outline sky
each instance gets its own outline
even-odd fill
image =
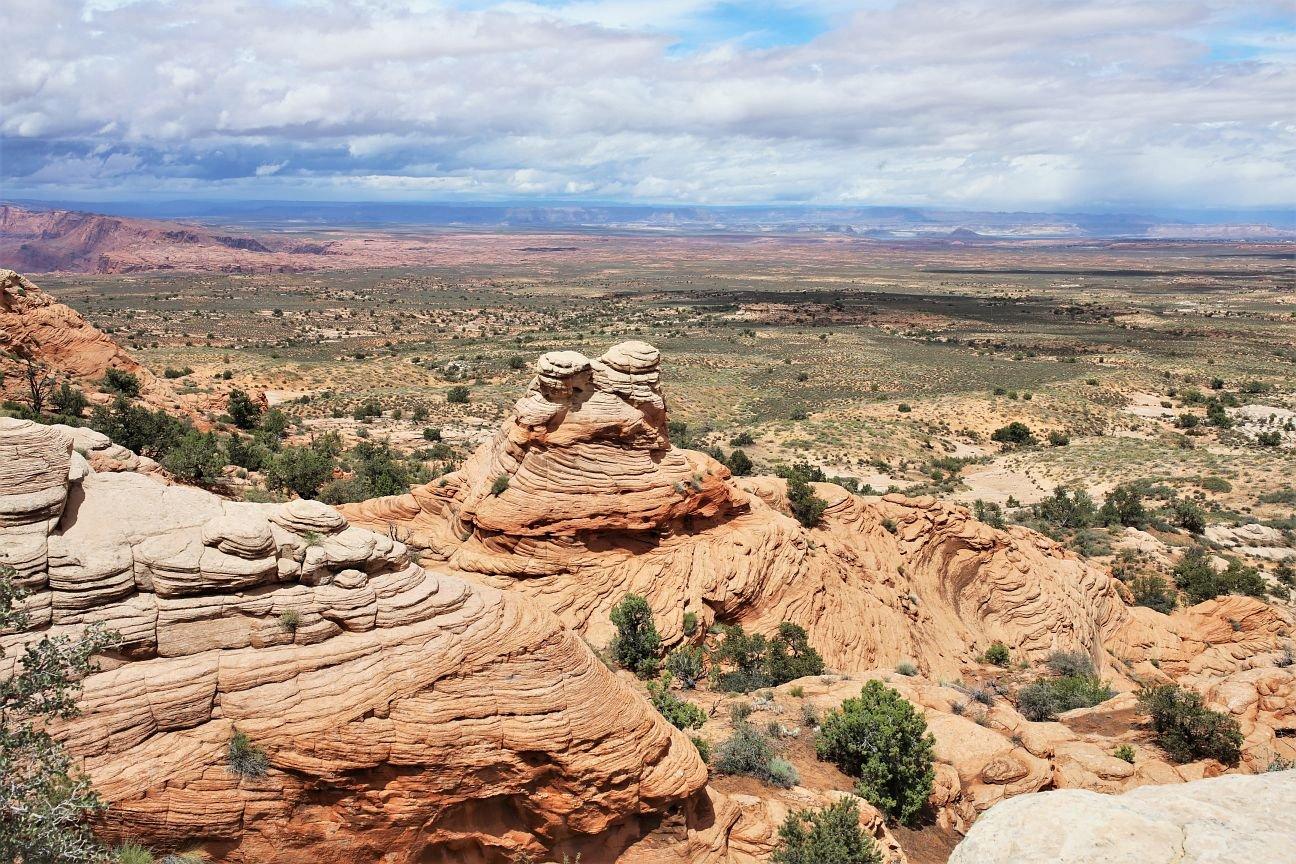
[[[3,0],[0,21],[8,49],[0,86],[0,197],[61,200],[222,199],[456,201],[581,201],[694,204],[901,205],[977,209],[1291,208],[1296,202],[1296,0],[778,0],[745,2],[596,0],[412,0]]]

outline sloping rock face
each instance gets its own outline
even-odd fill
[[[1291,770],[1254,776],[1228,776],[1171,786],[1147,786],[1121,795],[1107,796],[1081,790],[1061,790],[1021,796],[995,806],[982,817],[955,850],[949,864],[1154,864],[1288,864],[1296,847],[1296,827],[1289,816],[1296,807],[1296,771]]]
[[[73,309],[56,301],[15,271],[0,269],[0,372],[5,373],[1,391],[6,398],[24,398],[21,364],[2,356],[4,352],[35,360],[59,378],[70,379],[84,387],[96,385],[110,368],[130,373],[140,381],[140,399],[153,407],[184,413],[188,411],[168,384],[141,365],[106,334],[92,325]]]
[[[1017,527],[999,531],[974,520],[966,509],[927,498],[855,497],[833,484],[815,484],[829,505],[820,526],[807,530],[789,516],[785,482],[772,478],[735,478],[710,456],[669,446],[657,351],[642,342],[617,345],[596,361],[574,352],[553,352],[540,357],[532,384],[496,437],[477,451],[460,471],[403,495],[342,507],[351,521],[400,537],[434,561],[474,581],[531,595],[598,645],[612,637],[608,610],[631,591],[648,597],[667,642],[682,640],[684,615],[692,612],[703,629],[715,622],[738,623],[768,634],[785,620],[803,625],[831,667],[860,671],[909,660],[929,678],[955,677],[995,640],[1004,641],[1019,659],[1038,660],[1057,648],[1090,652],[1104,675],[1124,676],[1127,664],[1188,663],[1205,649],[1199,635],[1130,611],[1111,575],[1034,532]],[[1219,657],[1221,667],[1235,668],[1238,659]]]
[[[265,505],[226,502],[202,490],[167,485],[138,473],[93,473],[61,430],[0,417],[0,561],[16,567],[34,617],[32,631],[0,636],[9,659],[26,641],[104,621],[123,636],[121,647],[84,681],[83,715],[56,730],[111,807],[103,824],[108,839],[129,837],[161,849],[202,847],[216,861],[250,862],[498,862],[570,852],[605,861],[706,783],[706,770],[692,744],[537,604],[410,563],[404,544],[349,524],[335,509],[313,502]],[[236,729],[267,753],[270,770],[260,778],[232,771],[227,750]]]

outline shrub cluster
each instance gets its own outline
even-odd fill
[[[874,679],[864,684],[860,697],[845,700],[840,709],[828,713],[823,719],[816,736],[816,753],[819,759],[834,763],[845,773],[857,779],[856,792],[894,820],[911,823],[923,808],[931,792],[934,780],[933,755],[934,737],[928,733],[924,717],[895,690]]]
[[[850,798],[842,798],[833,804],[817,810],[797,812],[789,815],[779,830],[779,842],[771,858],[772,864],[882,864],[883,859],[873,839],[859,827],[859,806]]]
[[[716,748],[714,767],[722,774],[753,776],[773,785],[787,788],[796,784],[799,778],[793,766],[777,756],[769,737],[743,720],[738,720],[735,725],[733,734]]]
[[[1201,694],[1175,685],[1164,685],[1141,690],[1138,697],[1141,708],[1151,716],[1158,744],[1173,758],[1182,763],[1210,757],[1230,766],[1238,764],[1243,737],[1238,724],[1232,717],[1205,707]]]
[[[1045,663],[1057,677],[1043,677],[1021,689],[1017,695],[1017,709],[1029,720],[1038,722],[1055,720],[1059,714],[1079,708],[1091,707],[1111,698],[1115,693],[1107,684],[1098,678],[1090,658],[1080,652],[1054,652]]]
[[[712,656],[712,666],[716,679],[716,689],[732,692],[747,692],[764,687],[775,686],[805,676],[822,674],[824,667],[823,659],[808,642],[808,635],[803,627],[784,621],[772,641],[759,634],[748,634],[739,626],[732,626],[725,629],[723,638]]]

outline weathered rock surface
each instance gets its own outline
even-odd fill
[[[132,357],[105,333],[92,325],[73,309],[56,301],[27,279],[11,270],[0,269],[0,371],[5,373],[0,392],[7,398],[24,398],[22,367],[12,359],[5,359],[4,352],[34,359],[60,379],[69,379],[83,387],[95,385],[110,368],[130,373],[140,381],[140,399],[151,406],[184,413],[189,413],[166,381],[155,376]]]
[[[1288,864],[1296,849],[1296,826],[1289,817],[1296,805],[1296,771],[1291,770],[1254,776],[1227,776],[1171,786],[1150,786],[1113,796],[1072,789],[1021,796],[997,805],[984,814],[953,853],[949,864],[1239,864]]]
[[[929,678],[955,677],[995,640],[1004,642],[1018,659],[1039,660],[1056,649],[1084,650],[1109,677],[1125,678],[1135,663],[1157,672],[1152,661],[1185,672],[1192,664],[1227,672],[1289,630],[1292,623],[1259,602],[1229,598],[1229,614],[1192,610],[1175,622],[1149,610],[1131,610],[1112,575],[1046,538],[1019,526],[999,531],[973,519],[967,509],[931,498],[857,497],[832,484],[814,485],[829,505],[820,526],[807,530],[789,516],[785,482],[772,478],[735,478],[710,456],[670,446],[656,350],[642,342],[618,344],[596,361],[570,351],[541,356],[533,383],[495,438],[477,451],[459,471],[402,495],[341,507],[351,521],[400,537],[439,564],[480,583],[529,594],[597,645],[610,639],[609,609],[629,592],[646,595],[668,643],[683,638],[683,615],[694,612],[702,629],[718,621],[769,633],[785,620],[803,625],[831,667],[858,671],[910,660]],[[1241,622],[1237,631],[1223,632],[1227,616]]]
[[[313,502],[263,505],[226,502],[204,491],[163,484],[139,473],[93,473],[62,430],[0,418],[0,559],[17,567],[35,613],[33,630],[0,637],[10,663],[24,641],[104,621],[122,635],[122,645],[84,684],[83,715],[56,730],[111,807],[103,824],[108,838],[134,838],[161,849],[200,846],[216,860],[232,862],[401,861],[502,861],[560,850],[603,861],[640,834],[642,825],[703,788],[707,773],[693,745],[536,603],[410,564],[404,544],[349,524],[335,509]],[[270,768],[265,777],[241,777],[230,769],[227,747],[236,728],[267,753]]]

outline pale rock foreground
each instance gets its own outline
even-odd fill
[[[571,850],[591,861],[606,860],[679,801],[703,789],[707,774],[694,746],[535,603],[410,564],[405,547],[386,536],[350,526],[336,510],[315,502],[261,505],[229,502],[202,490],[170,486],[138,473],[93,473],[62,430],[0,417],[0,563],[12,564],[29,595],[34,630],[0,636],[9,663],[29,640],[105,622],[124,638],[120,648],[84,681],[83,715],[56,730],[110,807],[102,825],[107,839],[132,838],[160,850],[197,847],[223,862],[485,862]],[[236,728],[268,754],[270,769],[264,777],[241,777],[231,770],[226,750]]]
[[[1296,811],[1296,771],[1290,770],[1254,776],[1226,776],[1170,786],[1145,786],[1120,795],[1101,795],[1090,791],[1069,789],[1020,796],[1001,803],[984,813],[954,852],[949,864],[1198,864],[1287,864],[1296,859],[1296,825],[1290,815]]]

